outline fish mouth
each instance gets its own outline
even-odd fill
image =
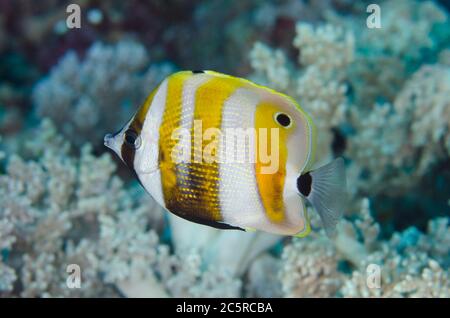
[[[113,138],[113,134],[112,134],[109,133],[104,136],[104,145],[109,148],[113,148],[111,147]]]
[[[111,134],[109,133],[104,136],[104,145],[108,148],[112,150],[119,155],[120,155],[120,151],[121,145],[120,141],[119,134]]]

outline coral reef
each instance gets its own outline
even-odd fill
[[[367,281],[367,275],[363,266],[352,273],[351,279],[346,281],[341,291],[344,297],[449,297],[450,285],[448,278],[448,261],[449,249],[445,242],[449,238],[450,230],[447,217],[430,221],[426,235],[421,233],[415,228],[410,228],[401,233],[396,233],[388,242],[380,242],[378,247],[372,250],[365,260],[363,265],[374,264],[380,265],[381,271],[381,288],[368,288]]]
[[[291,297],[333,297],[337,296],[350,297],[449,297],[450,287],[448,268],[450,248],[448,242],[450,235],[450,225],[447,218],[439,218],[430,221],[426,235],[413,227],[400,233],[396,233],[388,240],[378,240],[379,226],[372,218],[368,199],[362,199],[361,204],[361,212],[358,218],[352,222],[344,221],[335,240],[331,241],[316,233],[303,240],[295,239],[284,248],[281,260],[281,267],[280,278],[282,283],[284,296]],[[380,270],[380,280],[379,285],[370,286],[371,268],[375,264]]]
[[[281,261],[282,263],[281,278],[283,295],[287,297],[333,297],[336,293],[342,283],[342,278],[343,274],[338,272],[337,265],[338,259],[332,245],[327,242],[322,242],[323,238],[317,237],[314,239],[296,240],[284,248]]]
[[[450,91],[450,75],[449,68],[443,65],[436,64],[422,66],[405,84],[395,99],[393,105],[389,103],[374,106],[373,111],[365,118],[356,110],[352,113],[354,125],[358,133],[350,138],[349,147],[349,155],[356,163],[360,175],[362,170],[369,172],[370,176],[359,181],[355,177],[354,182],[359,182],[358,188],[374,193],[385,190],[387,186],[391,194],[406,191],[415,184],[437,163],[449,157],[449,146],[450,134],[448,117],[449,101],[447,96]]]
[[[348,138],[349,150],[348,154],[354,163],[351,167],[352,182],[360,192],[373,194],[382,193],[390,195],[394,193],[405,193],[425,175],[436,161],[444,159],[449,155],[442,155],[438,139],[445,139],[446,123],[433,125],[427,115],[422,118],[432,107],[434,112],[445,116],[445,108],[446,98],[442,94],[450,89],[447,84],[448,75],[445,70],[434,72],[420,62],[423,55],[436,56],[449,33],[443,35],[432,31],[442,25],[448,25],[448,14],[433,2],[395,1],[381,4],[386,14],[383,18],[384,26],[378,30],[363,29],[360,33],[359,57],[350,70],[355,104],[351,111],[350,122],[356,132]],[[418,135],[435,137],[430,139],[419,141]],[[438,69],[441,65],[435,65],[431,69]],[[416,95],[421,100],[415,103]],[[416,111],[416,115],[409,114]]]

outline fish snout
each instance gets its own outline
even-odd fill
[[[106,147],[111,148],[113,138],[113,134],[112,134],[109,133],[104,136],[104,144]]]
[[[115,152],[120,156],[121,142],[121,134],[106,134],[104,138],[104,145]]]

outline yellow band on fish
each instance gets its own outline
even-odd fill
[[[293,127],[286,129],[277,125],[274,120],[274,116],[279,110],[274,104],[263,102],[257,106],[255,114],[256,142],[256,146],[257,160],[255,165],[256,177],[260,196],[265,209],[266,214],[270,221],[280,223],[285,220],[285,212],[283,200],[283,192],[285,184],[287,154],[286,141],[289,133]],[[278,149],[278,169],[273,173],[268,173],[263,170],[268,165],[262,160],[261,155],[269,152],[267,151],[275,148]],[[279,136],[274,140],[279,144],[274,148],[272,144],[272,134],[277,131]],[[265,138],[260,138],[265,129]]]

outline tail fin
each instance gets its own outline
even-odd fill
[[[335,234],[336,226],[344,211],[347,201],[346,185],[345,168],[343,158],[338,158],[328,164],[298,177],[297,182],[297,187],[300,192],[311,204],[320,216],[327,235],[332,236]]]

